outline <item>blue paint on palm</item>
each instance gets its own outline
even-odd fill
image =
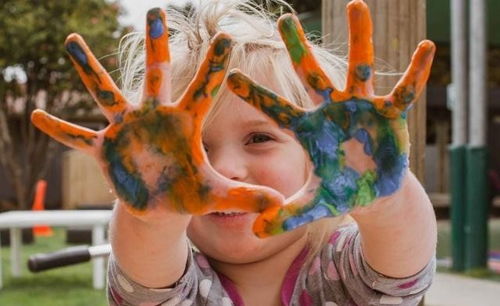
[[[339,102],[331,102],[331,96],[325,97],[325,101],[314,111],[302,112],[279,100],[277,95],[259,86],[251,86],[249,94],[243,98],[259,108],[277,122],[281,127],[292,130],[301,144],[308,153],[314,168],[314,173],[321,181],[315,192],[313,201],[302,207],[294,206],[283,208],[278,217],[284,230],[290,230],[299,226],[327,216],[335,216],[349,212],[358,205],[363,206],[372,202],[375,198],[392,194],[399,188],[404,172],[408,165],[406,154],[402,153],[397,138],[397,132],[394,128],[399,124],[392,120],[404,120],[404,118],[388,119],[378,112],[371,101],[354,98]],[[346,165],[343,144],[351,139],[355,139],[360,142],[366,155],[372,158],[376,165],[376,170],[367,169],[360,173]],[[361,71],[364,77],[369,77],[368,71]],[[317,93],[326,95],[327,91],[317,90]],[[233,82],[240,81],[233,76]],[[273,102],[266,102],[266,98]]]
[[[328,198],[337,212],[342,213],[349,211],[353,206],[353,194],[358,190],[357,184],[360,174],[353,169],[347,166],[337,172],[329,179],[322,181],[321,185],[323,190],[326,191],[321,193],[322,197],[326,197],[326,192],[328,192]]]
[[[292,230],[300,226],[322,218],[341,215],[350,211],[353,207],[352,198],[349,194],[358,188],[357,187],[356,182],[360,175],[354,170],[352,168],[346,167],[343,173],[338,173],[332,180],[322,181],[321,185],[314,200],[308,205],[307,205],[299,215],[293,216],[286,219],[283,224],[283,229],[286,231]]]
[[[355,99],[339,103],[325,103],[317,110],[292,119],[290,126],[303,146],[309,153],[311,160],[315,167],[314,173],[322,179],[321,184],[316,193],[314,200],[306,206],[302,208],[299,214],[287,218],[283,224],[283,230],[290,230],[302,225],[324,217],[335,216],[349,212],[355,207],[360,188],[359,184],[362,174],[344,164],[344,152],[340,145],[353,137],[363,145],[363,149],[366,154],[372,157],[377,167],[376,171],[377,177],[374,185],[369,186],[377,197],[390,195],[398,189],[403,175],[403,169],[408,168],[408,159],[406,154],[400,152],[395,133],[389,125],[389,120],[378,113],[369,101]],[[368,129],[375,130],[376,140],[372,139]]]
[[[338,167],[338,159],[340,151],[339,144],[344,141],[347,136],[345,132],[338,125],[331,121],[325,119],[324,113],[320,109],[315,112],[307,113],[298,120],[292,122],[291,128],[295,133],[304,148],[308,151],[313,163],[316,167],[315,170],[320,171],[325,165]],[[320,172],[316,175],[323,177]],[[335,164],[329,164],[333,162]]]
[[[393,155],[388,157],[394,161],[390,161],[395,164],[392,167],[384,169],[380,167],[377,170],[377,180],[374,187],[376,196],[379,197],[387,196],[392,194],[399,189],[404,174],[403,170],[408,168],[409,164],[408,155],[403,153],[394,157]],[[375,160],[378,166],[377,160],[381,157],[376,157]]]
[[[323,90],[316,90],[316,91],[323,99],[323,101],[327,102],[331,102],[331,97],[333,90],[332,88],[327,88]]]
[[[149,197],[149,193],[144,183],[141,178],[136,176],[128,171],[123,162],[121,154],[117,149],[117,144],[109,139],[105,139],[103,146],[103,152],[107,161],[109,162],[109,176],[112,181],[119,196],[132,205],[136,209],[142,210],[146,209]]]
[[[364,145],[363,147],[365,154],[371,156],[373,152],[372,151],[372,141],[370,136],[367,130],[363,128],[360,129],[356,131],[354,136],[358,141]]]
[[[356,101],[347,101],[338,105],[341,106],[346,109],[343,111],[348,111],[350,113],[355,113],[358,109],[358,105]]]
[[[298,227],[312,222],[319,219],[331,216],[333,215],[328,207],[329,205],[325,203],[319,203],[314,205],[311,209],[302,214],[298,216],[294,216],[287,219],[283,224],[283,228],[286,232],[294,229]]]

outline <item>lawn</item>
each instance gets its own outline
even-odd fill
[[[2,250],[2,267],[4,287],[0,292],[0,305],[5,306],[86,306],[90,305],[94,306],[107,305],[105,290],[93,290],[92,285],[92,268],[90,263],[81,264],[34,274],[28,271],[26,265],[23,265],[22,277],[15,279],[10,276],[9,248],[5,246]],[[23,263],[32,254],[57,250],[67,247],[64,242],[65,238],[65,229],[55,229],[55,235],[49,238],[43,237],[36,238],[36,242],[30,245],[23,246]],[[440,221],[438,225],[439,230],[437,254],[438,258],[445,258],[450,256],[450,226],[449,222]],[[500,219],[490,222],[490,250],[500,250]],[[500,282],[500,275],[483,272],[475,275]],[[440,268],[440,272],[448,270]]]
[[[451,230],[449,221],[438,221],[438,234],[437,257],[441,258],[451,257]],[[490,250],[495,250],[500,251],[500,219],[494,219],[489,221],[489,242]]]
[[[451,258],[451,230],[449,221],[438,221],[438,237],[437,254],[437,258]],[[500,251],[500,219],[494,219],[489,221],[489,249],[492,251]],[[474,271],[471,271],[465,274],[474,277],[482,278],[500,282],[500,274],[485,270],[478,270]],[[438,268],[438,271],[443,272],[451,272],[448,268]]]
[[[2,255],[2,268],[4,287],[0,291],[0,305],[5,306],[86,306],[90,305],[94,306],[107,305],[105,290],[96,290],[92,288],[92,267],[90,263],[81,264],[37,273],[31,273],[27,268],[26,264],[22,264],[22,277],[18,278],[12,278],[10,274],[10,248],[5,247],[1,249]],[[30,254],[58,250],[68,246],[64,244],[65,236],[65,229],[55,229],[54,236],[49,238],[43,237],[37,237],[35,243],[23,246],[22,250],[23,260],[22,262],[25,263]]]

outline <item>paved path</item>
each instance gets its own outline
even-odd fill
[[[496,282],[477,279],[452,274],[442,273],[436,273],[433,284],[425,296],[425,306],[500,306],[500,282]]]

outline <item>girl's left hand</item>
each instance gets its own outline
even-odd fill
[[[228,34],[220,33],[215,36],[195,76],[180,97],[175,102],[171,98],[172,81],[166,14],[162,9],[151,9],[147,16],[145,46],[144,89],[138,104],[128,101],[79,35],[71,34],[66,41],[66,48],[83,82],[109,122],[105,128],[98,131],[91,130],[54,117],[41,110],[35,110],[32,115],[33,123],[43,131],[62,143],[91,155],[96,159],[118,198],[133,213],[144,221],[162,223],[173,213],[200,215],[216,211],[238,211],[261,212],[269,206],[279,205],[283,202],[281,194],[269,188],[254,186],[226,178],[219,174],[210,166],[202,145],[202,123],[224,78],[232,44]]]
[[[419,45],[406,72],[388,96],[375,96],[373,88],[373,61],[372,25],[369,9],[363,1],[355,0],[347,5],[350,38],[347,81],[344,91],[337,90],[323,71],[314,57],[297,17],[290,14],[280,17],[279,28],[297,73],[317,95],[314,99],[317,105],[316,109],[306,110],[294,105],[276,94],[256,84],[240,72],[232,72],[228,80],[230,89],[243,99],[268,115],[281,127],[292,130],[309,155],[314,168],[305,186],[294,196],[288,200],[286,206],[261,214],[254,225],[254,232],[262,237],[290,230],[323,217],[337,216],[368,205],[378,198],[391,195],[400,188],[402,179],[407,170],[410,144],[406,120],[407,112],[422,91],[428,77],[435,50],[434,43],[423,40]]]

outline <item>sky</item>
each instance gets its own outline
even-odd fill
[[[168,0],[118,0],[126,10],[128,14],[119,20],[123,24],[132,25],[138,30],[145,30],[146,14],[149,9],[155,7],[164,7]]]

